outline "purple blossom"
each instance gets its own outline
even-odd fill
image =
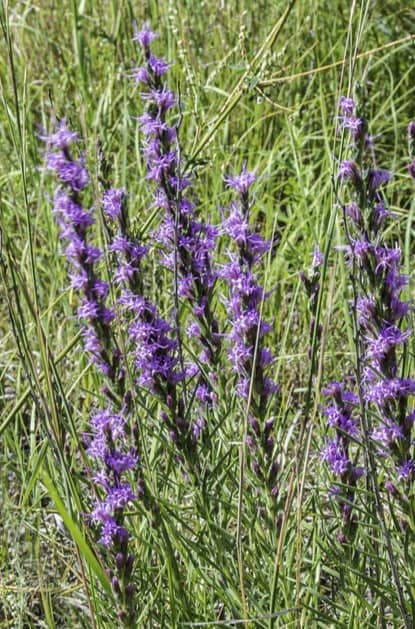
[[[160,90],[154,89],[148,92],[141,93],[141,97],[143,101],[149,101],[157,107],[159,116],[163,116],[167,111],[176,105],[176,99],[175,94],[164,86]],[[152,145],[154,153],[154,155],[160,154],[162,147],[158,138],[153,141]]]
[[[148,65],[154,76],[159,77],[164,76],[167,72],[171,65],[171,64],[166,62],[164,59],[155,57],[154,55],[150,54],[148,60]]]
[[[108,217],[112,220],[116,220],[121,216],[122,210],[122,204],[125,197],[125,190],[121,188],[117,189],[110,188],[104,193],[102,201],[104,210]]]
[[[339,108],[342,114],[346,115],[347,116],[352,116],[354,115],[355,107],[355,102],[352,98],[343,96],[341,96],[339,100]]]
[[[415,472],[415,462],[412,460],[407,460],[402,462],[396,468],[398,478],[403,480],[407,482],[412,478]]]
[[[356,225],[360,226],[362,222],[362,217],[360,209],[356,203],[352,201],[346,208],[346,214],[353,220]]]
[[[410,329],[403,332],[395,325],[391,325],[381,329],[376,337],[369,336],[367,342],[367,347],[368,357],[373,358],[373,366],[376,368],[382,369],[385,361],[389,359],[391,351],[392,353],[396,346],[404,344],[410,336],[412,332]]]
[[[388,171],[380,169],[373,169],[369,171],[368,175],[369,181],[369,191],[372,193],[376,192],[377,189],[385,183],[387,183],[390,179],[390,174]]]
[[[332,440],[334,441],[329,441],[322,451],[322,459],[328,462],[330,468],[333,473],[340,476],[345,475],[348,471],[350,466],[350,462],[343,445],[336,440]]]
[[[355,162],[351,160],[345,160],[340,163],[338,174],[338,178],[344,181],[348,179],[350,180],[352,184],[356,186],[360,184],[361,178],[358,168]]]
[[[354,100],[351,98],[342,96],[339,101],[339,108],[342,115],[337,117],[341,122],[343,129],[350,131],[350,132],[355,144],[359,144],[361,140],[365,138],[365,133],[364,133],[366,122],[363,118],[357,117],[355,114],[356,106]],[[369,144],[369,139],[367,139],[365,144]]]
[[[363,297],[359,297],[356,304],[356,307],[358,315],[358,322],[368,328],[375,319],[376,311],[376,304],[373,296],[365,296]]]
[[[398,402],[407,398],[411,395],[415,395],[415,381],[409,378],[391,378],[389,379],[382,379],[370,384],[366,393],[366,397],[369,402],[373,402],[383,409],[386,403],[394,400]]]
[[[235,176],[226,176],[225,179],[227,186],[231,187],[238,192],[243,195],[247,194],[250,188],[257,178],[255,173],[247,170],[246,167],[246,161],[242,166],[240,174]]]
[[[384,223],[386,218],[395,218],[395,214],[387,209],[382,201],[381,201],[375,205],[373,209],[373,226],[376,232],[382,227]]]
[[[109,514],[105,508],[100,505],[96,508],[92,514],[92,520],[101,525],[101,532],[99,542],[109,549],[113,546],[114,539],[124,538],[122,539],[128,538],[128,531],[122,526],[117,524],[116,520]]]
[[[56,172],[62,183],[68,184],[74,192],[79,192],[88,185],[89,181],[88,173],[85,168],[84,158],[81,154],[79,161],[74,161],[68,152],[62,150],[57,153],[53,152],[48,154],[47,165],[47,169]]]
[[[323,254],[320,250],[318,244],[316,244],[314,249],[312,262],[311,265],[313,270],[317,269],[323,264],[324,258]]]
[[[133,41],[138,41],[145,50],[148,50],[153,40],[159,37],[158,33],[154,32],[149,29],[149,25],[148,22],[143,25],[142,31],[138,31],[135,27],[134,32]]]
[[[62,120],[58,122],[56,128],[54,132],[49,134],[39,135],[40,138],[47,143],[48,147],[51,147],[62,150],[67,149],[70,145],[79,141],[79,135],[78,133],[67,128],[66,120],[62,118]]]
[[[140,83],[139,82],[143,83],[148,84],[149,80],[150,80],[150,76],[146,67],[140,66],[139,67],[135,66],[133,69],[132,76],[135,79],[136,83]]]
[[[343,120],[343,124],[344,128],[349,130],[354,138],[360,137],[362,131],[363,123],[362,119],[358,118],[350,117],[345,117]]]
[[[382,453],[386,458],[387,454],[387,449],[391,447],[397,439],[404,439],[404,434],[401,427],[390,419],[386,419],[384,423],[376,428],[373,432],[371,436],[373,440],[379,442],[383,447]]]

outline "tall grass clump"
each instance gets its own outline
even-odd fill
[[[7,627],[185,627],[242,625],[252,627],[412,627],[414,620],[414,417],[412,256],[414,156],[411,8],[392,12],[368,2],[346,6],[318,0],[311,13],[306,3],[294,0],[282,8],[260,1],[256,11],[244,0],[238,4],[170,2],[159,4],[124,2],[108,4],[65,2],[49,7],[3,1],[0,10],[2,41],[0,132],[5,149],[0,163],[2,332],[0,405],[1,465],[0,625]]]

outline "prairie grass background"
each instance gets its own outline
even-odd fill
[[[174,64],[170,73],[171,88],[180,92],[183,120],[180,134],[183,156],[193,168],[201,215],[217,223],[229,197],[223,186],[223,174],[239,170],[243,161],[257,170],[255,217],[268,239],[274,230],[280,242],[265,266],[263,281],[271,294],[265,314],[274,323],[271,344],[278,356],[274,374],[282,389],[276,434],[283,462],[277,508],[272,507],[246,471],[242,509],[238,513],[239,467],[238,451],[243,413],[229,386],[220,392],[216,418],[219,428],[206,455],[210,471],[202,488],[186,484],[174,464],[160,465],[164,445],[158,434],[156,403],[150,400],[144,413],[149,469],[163,524],[156,526],[144,509],[131,515],[139,575],[140,627],[232,626],[238,621],[252,627],[404,627],[385,547],[370,495],[362,489],[357,504],[359,532],[353,549],[337,543],[338,518],[327,494],[331,481],[319,455],[327,426],[320,410],[322,385],[351,371],[353,331],[349,310],[348,272],[336,247],[345,241],[332,190],[332,179],[342,148],[335,130],[338,97],[352,87],[377,138],[379,167],[392,169],[393,178],[387,197],[398,219],[390,228],[402,244],[405,268],[410,277],[409,297],[413,296],[413,186],[407,171],[406,124],[415,117],[415,10],[409,2],[317,0],[291,2],[234,0],[164,0],[156,2],[54,0],[1,2],[0,209],[1,213],[0,297],[0,627],[114,627],[114,601],[82,514],[87,508],[88,498],[77,443],[88,426],[88,412],[99,396],[100,381],[82,351],[75,313],[77,297],[67,288],[66,264],[51,211],[53,188],[42,167],[44,160],[37,135],[40,127],[50,128],[53,114],[68,121],[83,136],[91,178],[96,180],[98,147],[110,160],[116,185],[128,187],[133,222],[150,230],[148,193],[136,119],[142,109],[137,86],[127,77],[139,54],[131,41],[134,18],[140,26],[146,18],[160,34],[156,49]],[[309,269],[315,242],[327,253],[321,289],[322,346],[313,348],[313,364],[308,357],[310,315],[298,272]],[[414,532],[396,534],[391,513],[392,546],[411,618],[415,609]],[[166,313],[172,296],[158,287],[169,278],[156,266],[150,274],[152,294]],[[236,540],[240,533],[244,587],[242,593]],[[267,37],[280,21],[281,29],[271,43]]]

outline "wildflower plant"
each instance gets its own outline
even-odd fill
[[[171,273],[172,283],[171,333],[175,336],[175,352],[178,362],[176,374],[164,394],[165,409],[162,413],[162,419],[169,429],[170,438],[185,455],[193,474],[198,474],[198,466],[195,456],[198,442],[208,439],[208,418],[217,396],[216,390],[221,350],[221,336],[215,313],[214,290],[217,274],[212,257],[217,237],[217,228],[197,218],[197,201],[192,189],[192,175],[185,172],[179,139],[181,103],[165,82],[171,64],[153,54],[152,43],[158,36],[145,25],[143,29],[136,31],[133,39],[141,45],[145,64],[134,68],[133,76],[142,90],[140,94],[145,111],[138,119],[143,138],[143,159],[146,165],[146,178],[152,185],[152,209],[157,211],[160,223],[154,234],[161,264]],[[191,353],[184,357],[184,336]],[[172,109],[179,109],[179,116],[173,116]]]
[[[137,473],[139,469],[138,450],[132,436],[134,432],[129,424],[131,417],[131,392],[126,389],[126,370],[113,327],[116,316],[114,308],[108,307],[109,283],[101,279],[99,263],[103,255],[102,251],[91,243],[90,229],[95,223],[94,213],[83,208],[81,194],[90,181],[82,153],[78,159],[74,153],[79,138],[77,133],[69,130],[63,119],[52,134],[43,138],[47,144],[47,169],[55,173],[59,184],[55,194],[54,210],[65,246],[65,252],[70,268],[71,287],[79,291],[81,303],[78,309],[78,318],[81,324],[84,347],[92,363],[96,364],[103,375],[105,383],[102,389],[106,402],[104,408],[93,410],[90,419],[90,431],[84,437],[86,452],[92,462],[88,472],[93,488],[95,505],[88,517],[98,528],[99,542],[106,550],[107,572],[119,604],[118,615],[124,627],[134,626],[136,614],[135,585],[132,577],[135,555],[129,551],[130,534],[126,522],[126,509],[143,494],[142,481]],[[135,478],[132,482],[130,473],[134,469]]]
[[[226,304],[229,315],[230,331],[225,335],[228,345],[228,358],[237,377],[236,392],[243,402],[242,406],[247,409],[249,425],[247,443],[251,456],[251,465],[254,472],[265,484],[273,496],[278,493],[276,481],[279,466],[275,452],[275,444],[272,434],[276,416],[270,416],[270,403],[274,402],[271,410],[276,411],[275,398],[278,387],[267,374],[267,369],[273,364],[275,357],[264,341],[265,335],[271,330],[271,326],[262,318],[263,303],[269,296],[258,282],[257,271],[265,253],[269,251],[271,244],[252,228],[250,216],[252,207],[251,188],[256,180],[255,173],[248,171],[245,163],[239,175],[225,177],[226,185],[236,194],[236,198],[223,213],[222,231],[228,238],[231,244],[228,249],[229,262],[222,268],[221,275],[228,287],[228,294]]]
[[[85,476],[91,486],[91,512],[85,516],[94,529],[118,605],[118,617],[124,626],[134,626],[139,612],[135,594],[137,577],[133,550],[135,525],[130,519],[138,500],[155,513],[156,506],[146,489],[143,477],[142,458],[146,447],[141,440],[140,421],[149,408],[160,409],[158,415],[185,473],[196,480],[202,468],[197,453],[197,444],[206,432],[209,409],[216,403],[215,384],[223,369],[221,352],[223,341],[227,344],[228,356],[237,379],[236,392],[249,409],[249,433],[247,437],[253,471],[265,484],[272,497],[278,493],[276,482],[278,465],[272,433],[275,421],[271,403],[278,388],[266,373],[275,357],[264,343],[264,337],[271,328],[262,318],[262,304],[268,296],[258,281],[255,269],[271,246],[250,225],[250,188],[257,178],[243,166],[240,175],[226,177],[226,185],[238,195],[224,214],[221,232],[228,242],[227,253],[230,261],[220,269],[212,259],[219,230],[196,219],[194,202],[189,195],[190,181],[183,173],[178,140],[178,125],[167,125],[166,114],[175,103],[175,97],[161,81],[169,65],[152,54],[150,45],[157,35],[145,28],[135,34],[143,49],[146,65],[135,69],[135,76],[148,90],[141,95],[147,110],[139,119],[145,137],[143,155],[147,169],[146,179],[154,184],[154,205],[160,212],[160,224],[155,233],[161,261],[173,275],[176,284],[170,322],[161,316],[157,305],[146,296],[145,262],[149,247],[131,227],[129,216],[129,195],[125,189],[111,186],[108,167],[100,178],[103,188],[100,205],[106,245],[103,250],[95,246],[97,235],[96,207],[86,211],[83,206],[89,181],[83,154],[77,152],[80,136],[67,128],[64,119],[51,134],[43,137],[47,145],[47,169],[56,175],[58,182],[54,210],[65,246],[72,287],[79,295],[78,319],[81,326],[84,349],[103,380],[95,407],[91,410],[88,429],[84,436],[85,453],[89,461]],[[220,334],[214,314],[214,291],[218,276],[228,285],[229,332]],[[188,322],[188,335],[198,344],[201,354],[191,361],[183,352],[180,315]]]
[[[11,132],[1,128],[5,144],[12,138],[18,160],[1,176],[2,190],[15,189],[21,171],[24,203],[6,200],[1,218],[0,265],[13,325],[24,372],[12,369],[0,397],[7,418],[0,420],[7,485],[18,497],[19,515],[29,503],[37,521],[35,552],[38,565],[50,530],[64,555],[66,581],[45,588],[41,571],[19,590],[2,577],[9,550],[0,565],[4,596],[31,596],[50,625],[63,623],[51,604],[65,596],[80,627],[176,627],[207,624],[288,625],[412,626],[406,612],[412,602],[415,457],[412,307],[409,282],[413,207],[407,217],[403,273],[400,217],[410,202],[388,204],[390,173],[377,165],[378,153],[368,123],[351,97],[341,97],[336,125],[342,137],[342,155],[334,185],[336,209],[327,202],[330,123],[324,118],[325,77],[337,71],[342,50],[334,39],[328,72],[291,72],[292,37],[278,45],[295,3],[290,1],[260,46],[260,29],[245,31],[243,14],[238,45],[218,56],[214,45],[235,20],[226,7],[217,22],[210,2],[206,2],[200,27],[185,7],[156,10],[173,31],[168,50],[187,65],[184,99],[173,60],[157,54],[162,46],[147,22],[124,42],[132,8],[115,2],[105,17],[98,6],[73,7],[73,48],[76,58],[65,81],[82,102],[84,130],[93,119],[99,152],[84,156],[82,138],[62,119],[41,135],[46,147],[45,169],[56,182],[53,204],[67,276],[52,275],[43,260],[52,263],[40,189],[36,221],[30,214],[36,190],[26,190],[38,173],[26,171],[25,143],[31,139],[24,116],[41,102],[42,79],[31,81],[29,56],[27,90],[20,91],[18,64],[7,96],[8,72],[2,73],[3,98]],[[33,12],[10,11],[6,6],[0,17],[7,55],[13,56],[37,31]],[[278,248],[261,233],[258,170],[247,167],[253,163],[266,165],[268,212],[278,211]],[[326,299],[328,261],[315,243],[315,234],[324,234],[328,251],[339,215],[341,287],[332,282]],[[353,5],[348,23],[348,45],[363,34],[370,11]],[[67,290],[49,305],[43,296],[68,287],[74,321],[51,316],[66,302]],[[327,496],[320,502],[321,461],[330,479],[329,499],[336,516],[328,517]],[[9,383],[25,372],[31,386],[13,401]],[[415,179],[415,123],[409,123],[409,179]],[[30,239],[20,263],[7,227]],[[226,154],[226,143],[233,140],[246,159],[238,170]],[[335,316],[346,291],[346,325],[351,353],[343,352],[344,323]],[[198,38],[208,22],[213,45],[208,59]],[[69,38],[49,48],[53,58],[72,52]],[[54,111],[70,109],[49,80]],[[56,352],[47,335],[52,330],[71,341]],[[16,616],[17,622],[36,625],[38,612],[31,609]],[[327,18],[306,20],[310,42]],[[20,468],[27,485],[15,492],[12,470]],[[272,101],[273,85],[283,85],[284,104]],[[315,422],[323,377],[323,423]],[[305,85],[309,74],[307,107],[294,86]],[[383,51],[385,29],[376,31],[376,53]],[[10,625],[15,619],[0,605],[0,618]],[[402,62],[388,42],[388,61]],[[386,102],[397,104],[398,84]],[[94,101],[101,80],[103,91],[97,109]],[[325,307],[334,315],[321,327]],[[155,5],[137,8],[141,14],[155,10]],[[243,144],[258,132],[259,143]],[[311,100],[319,76],[318,101]],[[82,359],[70,360],[75,346]],[[317,132],[316,112],[324,123]],[[212,151],[200,158],[213,138]],[[380,63],[369,67],[375,78]],[[229,165],[223,184],[223,162]],[[108,61],[108,81],[102,79]]]
[[[162,411],[161,416],[168,427],[170,438],[186,456],[190,456],[195,444],[189,424],[184,417],[184,403],[179,386],[186,376],[179,363],[178,342],[174,337],[172,326],[160,314],[157,307],[145,294],[141,266],[141,261],[148,251],[148,246],[141,245],[131,232],[128,219],[126,192],[120,189],[108,188],[103,197],[103,208],[110,235],[109,250],[116,258],[111,261],[115,266],[114,285],[119,287],[118,308],[120,325],[126,328],[125,353],[135,385],[152,394],[165,405],[167,411]]]
[[[351,98],[342,98],[340,102],[341,126],[350,134],[352,159],[343,160],[339,165],[338,178],[349,199],[342,206],[347,245],[343,248],[351,271],[353,294],[351,305],[356,327],[356,381],[357,395],[348,393],[352,407],[338,422],[337,417],[341,395],[339,385],[331,385],[335,402],[335,410],[330,405],[326,410],[330,426],[335,428],[335,436],[327,444],[323,454],[335,474],[339,475],[349,497],[346,505],[349,512],[356,478],[363,473],[373,475],[375,471],[366,459],[363,467],[356,467],[355,460],[358,455],[357,443],[364,443],[366,449],[377,453],[380,478],[376,480],[404,509],[414,478],[413,427],[414,416],[411,397],[415,392],[415,381],[405,374],[405,360],[412,331],[409,325],[410,303],[402,297],[408,278],[402,273],[401,250],[399,245],[391,240],[386,229],[387,223],[394,220],[394,215],[388,208],[384,190],[390,178],[389,171],[377,168],[373,138],[367,134],[367,121],[358,115],[355,103]],[[353,457],[349,456],[353,442]],[[359,419],[348,421],[352,416]]]
[[[180,121],[169,123],[168,116],[172,108],[180,106],[177,96],[170,90],[164,80],[170,66],[164,59],[155,57],[151,49],[151,43],[158,36],[146,27],[141,31],[137,31],[133,39],[139,42],[143,50],[145,65],[135,68],[133,75],[140,85],[144,85],[145,91],[140,93],[147,111],[138,118],[144,138],[143,156],[147,166],[147,179],[154,183],[153,206],[161,212],[161,224],[158,230],[157,237],[163,249],[162,260],[166,266],[177,273],[177,291],[179,296],[187,300],[192,309],[194,320],[191,325],[191,335],[198,340],[202,350],[198,360],[206,364],[217,362],[220,349],[220,338],[217,321],[212,310],[214,287],[217,275],[212,262],[212,253],[215,247],[217,230],[210,225],[197,219],[195,199],[191,195],[191,180],[184,170],[179,141]]]

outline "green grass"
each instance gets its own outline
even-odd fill
[[[140,615],[137,627],[234,626],[233,619],[252,627],[404,627],[382,533],[372,507],[373,497],[360,490],[357,503],[359,523],[358,553],[337,543],[338,517],[326,493],[331,481],[319,458],[326,428],[320,409],[320,387],[351,368],[354,352],[348,274],[341,254],[333,247],[345,241],[340,218],[336,214],[331,177],[342,148],[333,120],[339,95],[352,85],[378,138],[380,167],[392,168],[395,177],[389,187],[389,201],[399,220],[392,227],[394,238],[402,238],[406,269],[413,274],[413,189],[407,173],[406,125],[415,116],[413,68],[415,61],[414,10],[407,1],[345,3],[338,0],[298,0],[294,3],[239,0],[175,0],[136,2],[126,0],[39,2],[1,1],[0,197],[1,201],[0,370],[0,628],[114,627],[114,599],[92,536],[81,513],[88,510],[89,488],[82,471],[79,439],[88,426],[88,410],[99,401],[100,380],[83,354],[75,315],[77,296],[67,288],[66,267],[51,210],[52,184],[41,168],[43,158],[37,133],[55,115],[81,131],[94,183],[98,175],[97,142],[111,162],[115,184],[128,186],[134,224],[149,234],[148,195],[140,153],[140,136],[135,118],[141,110],[139,91],[127,76],[138,53],[131,41],[133,17],[139,25],[147,18],[159,33],[158,51],[174,62],[170,85],[181,93],[183,119],[181,142],[186,162],[194,168],[201,213],[219,222],[219,206],[228,203],[222,176],[237,169],[245,159],[260,174],[256,190],[256,216],[268,238],[275,229],[280,244],[264,270],[266,286],[272,292],[264,314],[274,321],[271,342],[278,356],[275,372],[282,389],[276,435],[283,463],[276,509],[256,488],[247,468],[240,487],[239,444],[243,436],[244,412],[226,387],[211,420],[217,428],[210,449],[202,454],[210,471],[203,486],[185,482],[160,434],[155,402],[144,398],[143,426],[146,448],[146,479],[161,512],[157,516],[140,507],[128,517],[135,534]],[[321,318],[324,328],[322,348],[315,347],[313,368],[307,357],[309,313],[298,273],[310,266],[315,241],[329,254],[322,281]],[[389,517],[393,553],[405,591],[410,615],[415,608],[413,531],[399,535]],[[171,303],[158,286],[165,276],[155,268],[149,288],[166,313]],[[238,509],[238,493],[241,488],[242,508]]]

